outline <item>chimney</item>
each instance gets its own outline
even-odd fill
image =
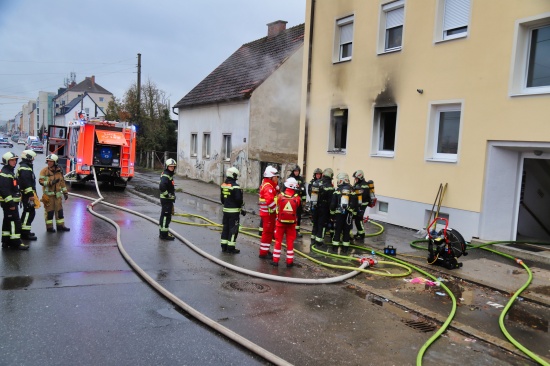
[[[282,20],[277,20],[277,21],[270,23],[267,24],[268,28],[268,38],[271,38],[276,36],[281,32],[285,30],[286,30],[286,26],[287,22]]]
[[[95,86],[95,75],[93,75],[92,74],[91,79],[92,86]]]

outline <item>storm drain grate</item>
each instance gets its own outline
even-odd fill
[[[246,281],[228,281],[222,285],[224,288],[243,292],[258,293],[262,293],[267,292],[272,289],[267,285]]]
[[[407,320],[403,322],[408,326],[419,331],[424,332],[430,332],[435,330],[436,326],[423,320],[417,321],[411,320]]]

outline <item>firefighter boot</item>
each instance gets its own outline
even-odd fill
[[[63,231],[67,232],[70,231],[70,228],[67,227],[63,225],[61,226],[57,226],[57,230],[59,231]]]
[[[21,243],[14,245],[13,246],[14,249],[23,250],[27,250],[29,249],[29,245],[22,242]]]
[[[27,230],[23,231],[22,231],[21,235],[21,239],[30,240],[37,240],[37,237],[29,231],[25,231]]]
[[[227,251],[227,253],[232,254],[236,254],[240,253],[240,249],[235,248],[235,246],[228,246]]]
[[[160,239],[166,241],[171,241],[175,240],[175,238],[172,234],[165,232],[166,233],[161,233],[159,236]]]
[[[271,259],[273,257],[273,253],[269,251],[265,254],[259,254],[259,258],[264,259]]]
[[[292,262],[287,262],[286,265],[287,268],[290,268],[294,266],[294,263]]]
[[[221,244],[222,253],[223,251],[224,253],[227,252],[227,244]]]
[[[342,249],[341,253],[343,254],[347,254],[349,250],[349,246],[343,246]]]
[[[55,228],[51,227],[48,227],[47,230],[47,232],[54,233],[56,232]]]
[[[272,260],[271,262],[270,260],[270,264],[275,267],[278,267],[279,264],[277,260],[277,262]]]

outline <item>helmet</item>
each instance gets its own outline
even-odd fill
[[[313,173],[314,175],[317,174],[322,174],[323,171],[319,168],[316,168]]]
[[[323,176],[330,177],[328,178],[332,179],[334,174],[332,169],[330,168],[326,168],[323,172]]]
[[[337,185],[342,185],[340,184],[348,183],[349,185],[349,175],[346,173],[339,173],[337,176]]]
[[[58,156],[55,154],[50,154],[46,156],[46,162],[51,161],[55,162],[54,163],[54,165],[57,165],[58,161]]]
[[[265,170],[263,176],[267,178],[270,178],[275,176],[279,177],[279,173],[276,168],[270,165],[268,165]]]
[[[300,174],[301,170],[300,166],[297,164],[292,167],[292,172],[295,172],[293,171],[298,170],[299,173],[297,174]]]
[[[176,167],[177,165],[177,164],[176,160],[175,160],[171,158],[170,158],[166,160],[165,164],[165,168],[169,168],[167,167],[172,166]]]
[[[19,157],[14,153],[10,151],[11,152],[6,152],[2,157],[2,163],[6,165],[8,164],[9,160],[16,159]]]
[[[235,167],[231,167],[227,169],[226,173],[226,177],[236,179],[239,175],[240,174],[238,169]]]
[[[362,170],[358,170],[354,172],[352,176],[357,179],[360,180],[362,180],[364,178],[364,174]]]
[[[21,158],[25,160],[28,160],[32,162],[36,156],[36,153],[32,150],[23,150],[22,153]]]
[[[296,190],[298,189],[298,183],[296,179],[291,177],[287,178],[284,184],[284,186],[291,189]]]

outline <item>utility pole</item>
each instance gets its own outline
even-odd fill
[[[141,92],[141,55],[142,54],[138,53],[137,76],[137,104],[138,108],[136,116],[137,116],[137,122],[139,126],[140,118],[140,112]]]

